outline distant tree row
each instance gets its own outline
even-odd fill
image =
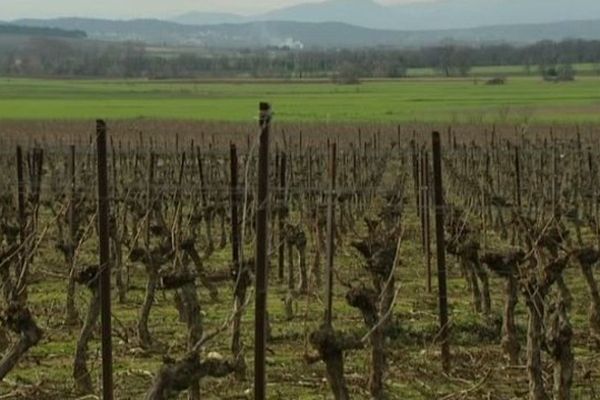
[[[38,27],[31,27],[8,24],[0,23],[0,35],[32,35],[46,37],[78,38],[76,39],[86,38],[87,36],[86,32],[78,30],[65,30],[56,28]]]
[[[239,77],[292,78],[307,78],[330,77],[342,83],[355,83],[358,79],[374,77],[390,78],[405,77],[409,68],[430,68],[447,77],[468,75],[473,66],[524,65],[524,71],[539,73],[547,78],[556,77],[574,76],[574,72],[569,65],[576,63],[592,63],[597,65],[596,71],[600,74],[600,41],[570,40],[559,42],[544,41],[523,47],[519,47],[503,44],[472,47],[449,43],[424,48],[406,49],[377,48],[346,50],[333,50],[249,49],[233,51],[215,50],[210,49],[184,53],[158,52],[138,43],[111,44],[83,41],[69,41],[54,37],[38,37],[18,46],[0,49],[0,74],[10,76],[68,76],[146,78]]]

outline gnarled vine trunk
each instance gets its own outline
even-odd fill
[[[324,325],[316,331],[312,332],[309,339],[311,344],[319,353],[319,358],[326,364],[326,377],[335,399],[338,400],[350,400],[349,392],[344,374],[344,351],[349,350],[362,348],[362,343],[355,338],[350,337],[346,337],[334,331],[333,328]]]
[[[148,328],[148,325],[150,313],[155,300],[155,294],[159,281],[159,277],[157,269],[151,266],[146,268],[147,274],[147,282],[144,300],[140,310],[140,314],[137,326],[138,339],[141,347],[145,349],[151,348],[152,344],[152,338]]]
[[[384,330],[385,324],[379,322],[380,319],[377,305],[378,299],[377,292],[367,289],[361,288],[359,289],[353,289],[347,293],[346,298],[349,305],[360,310],[364,321],[367,327],[373,331],[370,336],[371,348],[371,367],[369,381],[369,388],[372,398],[378,400],[385,398],[384,386],[383,381],[386,368],[387,367],[385,349],[385,337]]]
[[[519,361],[519,357],[520,347],[517,336],[517,331],[515,321],[515,309],[518,303],[518,286],[516,277],[512,275],[507,278],[505,285],[505,295],[506,297],[504,310],[502,332],[502,347],[509,358],[511,365],[518,365]]]
[[[229,361],[223,360],[216,358],[210,358],[203,361],[197,352],[192,352],[180,361],[169,361],[164,364],[154,380],[152,386],[146,395],[144,400],[172,400],[178,398],[178,394],[199,383],[201,379],[208,376],[213,377],[224,377],[231,373],[235,370],[235,364]]]
[[[573,331],[566,311],[567,306],[562,298],[561,298],[549,313],[548,320],[546,324],[547,329],[546,342],[549,350],[552,357],[554,370],[553,376],[554,380],[554,400],[571,400],[571,389],[573,381],[574,369],[574,356],[572,350]]]
[[[538,295],[534,295],[527,300],[528,319],[527,342],[527,369],[529,381],[529,394],[530,400],[549,400],[544,387],[542,357],[543,324],[544,304],[543,299]]]
[[[92,267],[81,272],[77,278],[77,282],[81,284],[85,284],[91,292],[91,296],[87,314],[76,346],[76,350],[73,367],[73,375],[75,383],[75,387],[78,392],[84,394],[90,394],[94,392],[93,383],[87,367],[88,351],[88,344],[93,337],[93,333],[100,313],[100,292],[98,286],[98,267]]]
[[[581,267],[582,272],[587,284],[590,297],[590,302],[588,318],[589,322],[590,339],[594,346],[598,348],[600,347],[600,294],[597,282],[594,276],[593,270],[593,266],[597,264],[600,259],[600,252],[592,248],[578,250],[576,256]]]
[[[12,371],[19,361],[28,350],[39,343],[43,336],[43,331],[38,327],[29,310],[21,305],[13,302],[6,311],[5,323],[8,328],[20,337],[9,349],[0,362],[0,382],[4,379],[9,372]]]

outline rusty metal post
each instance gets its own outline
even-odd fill
[[[335,249],[335,211],[336,189],[336,165],[337,147],[336,143],[331,144],[330,163],[330,187],[328,199],[327,218],[326,268],[326,298],[325,321],[330,328],[332,326],[333,310],[333,276]]]
[[[102,386],[103,400],[113,400],[112,359],[111,298],[111,275],[109,247],[110,246],[109,227],[108,171],[107,162],[107,133],[105,121],[97,120],[97,131],[98,202],[98,218],[100,261],[100,286],[101,308],[101,334],[102,338],[101,342],[102,364]]]
[[[232,252],[232,257],[233,267],[238,273],[241,265],[240,254],[240,236],[239,215],[239,200],[240,194],[238,184],[238,164],[237,149],[235,144],[230,144],[230,193],[231,215],[231,230]]]
[[[254,400],[266,400],[266,349],[267,327],[267,300],[268,278],[268,225],[269,203],[268,197],[269,193],[269,139],[271,116],[271,106],[267,103],[260,103],[259,109],[260,139],[258,166],[258,193],[256,217],[256,282],[255,305],[255,363]]]
[[[281,155],[279,169],[279,184],[278,205],[279,208],[278,213],[278,276],[280,281],[284,281],[285,247],[285,235],[284,231],[285,221],[285,214],[284,209],[285,203],[286,175],[287,157],[284,151]],[[294,279],[291,275],[290,279]]]
[[[520,158],[519,149],[516,145],[515,148],[515,167],[516,179],[515,183],[516,187],[516,201],[519,212],[520,214],[522,205],[521,188],[521,176],[520,171],[521,173],[520,164]]]
[[[25,265],[25,259],[27,256],[27,252],[25,244],[27,237],[27,224],[26,215],[25,192],[26,191],[24,178],[23,161],[23,154],[21,146],[17,146],[16,151],[17,174],[18,196],[17,200],[18,202],[19,234],[21,249],[19,252],[19,256],[18,275],[20,275]]]
[[[424,165],[425,161],[424,156],[425,151],[422,149],[420,149],[417,155],[417,188],[418,192],[417,196],[418,200],[417,201],[419,209],[418,214],[420,218],[421,238],[421,247],[424,254],[426,254],[426,241],[425,218],[425,202],[424,195],[425,197],[424,169],[425,171]]]
[[[441,351],[442,365],[445,372],[448,372],[450,368],[450,352],[448,338],[449,334],[448,317],[447,283],[446,268],[444,226],[444,203],[442,173],[442,167],[441,144],[439,132],[433,132],[432,136],[433,150],[434,197],[435,205],[436,234],[438,287],[440,328],[439,339],[441,343]]]

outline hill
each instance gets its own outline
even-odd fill
[[[439,0],[391,5],[383,5],[372,0],[329,0],[327,1],[305,3],[290,7],[281,8],[262,14],[245,17],[233,14],[191,13],[175,18],[175,22],[198,25],[263,21],[326,22],[338,22],[375,29],[408,30],[437,30],[473,28],[484,25],[533,24],[549,23],[559,21],[570,21],[600,19],[600,2],[596,0],[508,0]]]
[[[336,22],[314,23],[272,21],[196,26],[157,20],[136,20],[124,21],[72,18],[63,18],[48,20],[17,20],[16,24],[30,27],[85,31],[91,39],[121,41],[141,41],[153,44],[188,45],[229,48],[234,47],[257,47],[289,45],[307,47],[351,47],[379,46],[411,47],[437,44],[443,41],[453,41],[467,44],[498,43],[526,44],[546,39],[551,40],[561,40],[567,38],[600,39],[600,20],[574,21],[540,24],[505,25],[463,29],[411,31],[382,30],[360,27]]]
[[[239,15],[228,13],[193,12],[187,12],[170,20],[173,22],[190,25],[214,25],[228,23],[240,23],[247,22],[247,18]]]

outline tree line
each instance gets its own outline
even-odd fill
[[[491,44],[476,46],[469,46],[452,43],[413,49],[372,48],[328,50],[296,50],[285,48],[246,49],[231,51],[209,49],[192,52],[161,52],[151,49],[142,43],[132,42],[111,44],[85,41],[70,41],[54,37],[33,37],[24,44],[17,46],[0,49],[0,74],[7,76],[64,76],[165,79],[173,78],[217,77],[298,78],[314,78],[333,77],[341,81],[352,81],[362,78],[392,78],[405,77],[409,68],[431,68],[443,76],[467,76],[474,66],[484,66],[523,65],[525,72],[545,74],[549,71],[569,69],[568,65],[576,63],[592,63],[597,65],[596,71],[600,75],[600,40],[566,40],[559,42],[543,41],[526,46],[515,46],[507,44]]]
[[[80,39],[87,38],[86,32],[79,30],[66,30],[57,28],[41,27],[32,27],[0,23],[0,35],[26,35],[52,37],[67,38]]]

